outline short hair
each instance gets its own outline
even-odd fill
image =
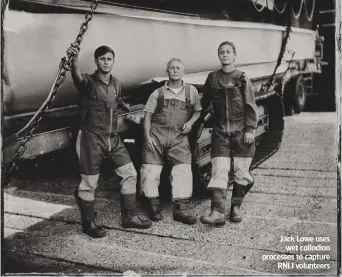
[[[115,57],[115,53],[114,53],[113,49],[107,46],[104,45],[99,47],[95,50],[94,54],[94,58],[96,59],[101,56],[104,55],[109,52],[113,54],[113,57]]]
[[[232,47],[234,53],[236,56],[236,48],[233,42],[229,41],[225,41],[221,43],[218,48],[218,53],[220,49],[223,45],[228,45]]]
[[[172,58],[168,61],[167,65],[167,69],[169,69],[169,65],[170,66],[172,62],[180,62],[178,63],[182,64],[184,70],[184,63],[178,58]]]

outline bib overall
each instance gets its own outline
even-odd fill
[[[213,174],[208,186],[208,188],[216,188],[227,189],[228,181],[228,176],[230,169],[231,159],[234,159],[234,182],[241,185],[245,185],[253,183],[253,179],[249,171],[250,165],[255,152],[255,143],[249,144],[244,143],[244,135],[246,131],[245,115],[246,111],[243,94],[241,91],[243,84],[237,82],[227,86],[219,82],[217,74],[213,80],[212,94],[213,110],[214,114],[213,119],[214,123],[212,137],[212,158]],[[241,71],[239,78],[241,78]]]
[[[244,137],[246,132],[254,132],[258,122],[257,108],[255,101],[251,83],[244,73],[236,69],[228,74],[221,70],[210,73],[206,83],[203,102],[204,109],[211,101],[213,104],[213,126],[211,155],[212,157],[212,176],[207,188],[212,191],[211,214],[201,219],[201,222],[212,225],[221,225],[225,224],[225,204],[229,179],[229,175],[231,168],[233,171],[233,189],[231,201],[230,219],[234,222],[238,222],[242,220],[239,210],[244,197],[251,187],[254,182],[249,170],[255,151],[255,141],[251,144],[244,143]]]
[[[106,158],[115,172],[120,178],[121,193],[120,197],[122,226],[125,228],[149,228],[152,223],[146,216],[139,216],[136,204],[136,185],[137,173],[123,144],[117,132],[118,105],[123,106],[124,104],[120,97],[120,87],[116,78],[111,76],[108,84],[102,81],[96,72],[91,75],[83,74],[81,83],[74,80],[76,86],[81,93],[80,111],[81,115],[81,125],[76,145],[76,149],[80,160],[80,168],[81,182],[74,195],[81,214],[83,232],[94,238],[104,237],[106,234],[105,230],[96,226],[95,221],[96,214],[94,204],[95,193],[98,183],[102,161]]]
[[[78,137],[76,146],[80,162],[80,172],[82,180],[79,186],[78,193],[79,197],[87,201],[93,201],[96,187],[97,188],[100,170],[104,157],[108,160],[116,174],[121,178],[120,185],[122,194],[131,194],[136,192],[136,172],[128,153],[123,144],[117,132],[118,104],[118,98],[117,91],[118,85],[115,78],[111,77],[110,81],[107,85],[95,73],[88,76],[89,80],[88,84],[87,93],[81,95],[80,112],[81,110],[81,126]]]
[[[147,198],[156,198],[159,196],[158,189],[160,180],[160,176],[163,166],[165,158],[168,159],[172,167],[171,176],[172,194],[173,200],[182,199],[188,199],[192,194],[192,182],[191,159],[191,154],[189,144],[188,135],[182,134],[182,127],[191,117],[193,110],[190,100],[190,87],[186,85],[181,93],[185,93],[185,102],[177,99],[164,99],[164,86],[158,90],[158,100],[156,109],[151,118],[151,123],[150,134],[157,144],[153,152],[144,146],[142,156],[141,181],[141,189]]]

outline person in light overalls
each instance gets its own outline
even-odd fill
[[[145,141],[142,154],[141,181],[141,190],[147,199],[148,212],[151,219],[155,221],[161,220],[162,216],[159,205],[159,197],[158,188],[160,180],[160,176],[163,166],[165,157],[168,159],[172,167],[171,178],[173,205],[173,216],[174,220],[187,224],[195,224],[196,218],[188,213],[188,200],[192,195],[193,182],[192,184],[191,157],[188,135],[193,125],[198,119],[200,115],[201,107],[198,93],[195,87],[183,82],[184,68],[183,62],[176,58],[172,58],[167,65],[167,71],[169,79],[164,86],[154,91],[150,96],[145,106],[144,129]]]
[[[223,68],[209,74],[204,87],[203,97],[201,101],[203,109],[207,108],[212,101],[213,107],[213,119],[214,123],[212,137],[212,145],[211,152],[213,173],[207,188],[212,192],[211,205],[211,213],[207,216],[201,218],[201,223],[217,226],[221,226],[225,224],[225,204],[228,186],[230,168],[232,158],[234,163],[234,175],[230,214],[230,221],[239,223],[242,219],[240,208],[244,197],[253,185],[254,181],[250,173],[250,165],[255,152],[255,143],[254,138],[258,120],[257,108],[251,83],[246,74],[239,70],[235,69],[234,65],[236,54],[236,50],[235,45],[231,42],[225,41],[218,47],[218,55]]]
[[[105,157],[111,165],[116,174],[120,177],[121,195],[121,206],[122,226],[125,228],[149,228],[152,224],[151,220],[142,214],[139,214],[136,205],[136,188],[137,174],[129,155],[117,132],[118,107],[120,107],[129,112],[129,106],[123,102],[120,96],[121,92],[121,87],[118,79],[111,75],[111,71],[114,63],[115,53],[109,46],[102,46],[96,49],[94,55],[94,59],[97,69],[93,74],[81,74],[78,63],[78,49],[72,46],[68,49],[67,53],[74,56],[72,64],[72,76],[74,83],[80,94],[80,116],[81,124],[76,146],[80,164],[80,168],[81,182],[74,194],[77,204],[80,210],[83,228],[83,232],[92,237],[97,238],[105,236],[106,232],[94,223],[96,213],[94,208],[95,192],[97,187],[102,163]]]

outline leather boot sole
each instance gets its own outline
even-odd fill
[[[93,238],[101,238],[107,236],[107,232],[105,230],[101,229],[83,229],[83,233],[84,233]]]
[[[124,228],[128,228],[143,229],[147,229],[151,227],[152,225],[152,223],[147,224],[145,225],[141,224],[141,226],[139,223],[139,225],[129,222],[124,222],[123,224],[122,222],[122,227]]]
[[[240,208],[238,207],[234,207],[232,204],[230,211],[229,218],[231,222],[236,223],[240,222],[242,221],[242,217],[240,209],[238,209],[237,213],[234,208]]]
[[[220,227],[224,226],[226,222],[224,221],[226,220],[220,221],[209,221],[207,220],[203,217],[202,216],[200,220],[201,222],[201,223],[216,227]]]
[[[161,214],[157,214],[157,215],[150,216],[150,219],[156,222],[159,221],[161,221],[163,218]]]
[[[177,216],[173,216],[173,219],[178,222],[180,222],[184,224],[192,225],[196,223],[196,219],[195,217],[193,218],[185,218]]]
[[[146,220],[140,215],[129,218],[123,218],[122,221],[122,227],[124,228],[128,228],[145,229],[149,228],[152,226],[152,222],[147,218],[149,220]]]
[[[240,216],[238,217],[230,217],[230,221],[236,223],[237,223],[242,221],[242,217]]]

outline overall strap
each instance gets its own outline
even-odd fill
[[[189,110],[191,105],[190,90],[190,86],[189,84],[185,84],[185,95],[186,109]]]
[[[118,83],[116,79],[117,78],[112,77],[114,78],[113,83],[114,88],[116,95],[117,98],[121,98],[121,92],[118,87]]]
[[[158,99],[157,104],[156,111],[159,111],[163,109],[164,107],[164,92],[162,87],[158,88]]]

